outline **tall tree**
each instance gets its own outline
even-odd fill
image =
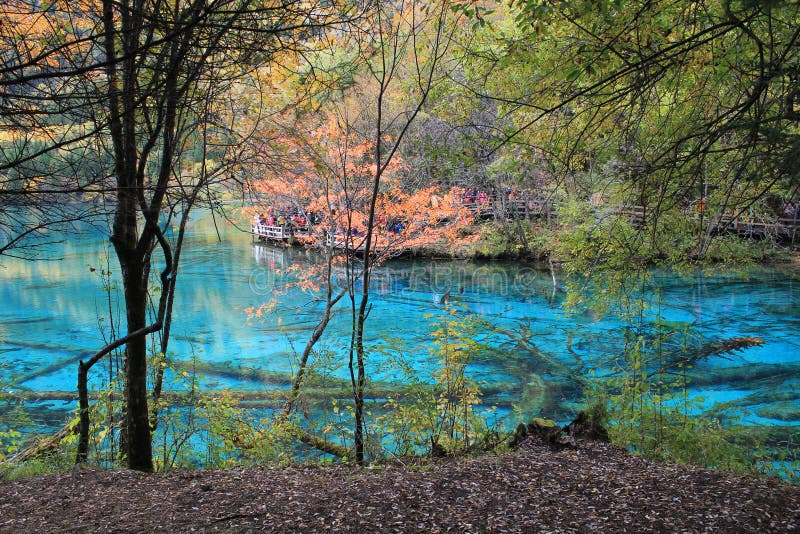
[[[495,19],[468,43],[476,53],[466,85],[478,94],[497,100],[500,116],[514,120],[505,124],[495,146],[529,146],[531,155],[544,154],[551,171],[561,176],[570,196],[586,201],[594,192],[613,202],[646,207],[643,230],[617,248],[635,256],[652,259],[669,253],[664,236],[686,231],[693,240],[692,247],[681,247],[677,256],[699,257],[708,250],[717,221],[725,214],[740,215],[766,208],[762,202],[769,194],[795,198],[798,193],[798,52],[797,18],[800,8],[795,2],[708,0],[690,3],[662,0],[656,2],[580,1],[548,2],[525,0],[513,3],[508,17]],[[694,199],[695,210],[686,218],[688,205]]]
[[[129,468],[152,471],[151,421],[148,408],[147,335],[161,330],[168,319],[174,292],[185,218],[197,200],[219,193],[220,183],[234,180],[233,164],[241,158],[241,139],[235,139],[232,124],[237,112],[225,113],[228,88],[258,64],[268,62],[280,51],[303,47],[309,32],[328,24],[338,7],[335,3],[282,0],[89,0],[72,5],[39,6],[39,2],[15,1],[2,9],[4,19],[34,20],[31,32],[3,25],[2,39],[10,45],[0,72],[4,121],[15,126],[1,168],[19,170],[24,163],[63,148],[85,147],[89,139],[109,158],[109,171],[95,180],[96,192],[113,201],[111,240],[121,268],[127,329],[124,336],[104,347],[79,367],[84,389],[88,368],[114,348],[124,345],[125,418],[124,443]],[[160,299],[154,317],[148,317],[150,273],[155,262],[162,262]],[[63,127],[33,149],[27,141],[44,122],[56,118]],[[4,182],[3,192],[30,199],[26,181]],[[176,242],[169,238],[166,231],[180,211],[183,217]],[[54,197],[78,189],[64,182],[46,192]],[[87,418],[86,397],[81,395],[81,419]],[[199,163],[188,173],[182,163]],[[169,336],[163,333],[162,348]],[[189,160],[200,151],[202,157]]]
[[[116,3],[109,0],[103,2],[102,22],[105,58],[113,58],[105,69],[107,84],[105,92],[110,136],[114,153],[117,202],[111,239],[121,265],[125,296],[128,336],[161,328],[167,303],[163,301],[163,293],[170,293],[175,275],[175,256],[158,222],[171,188],[181,145],[194,131],[186,129],[187,119],[207,107],[197,105],[225,77],[241,75],[241,67],[268,61],[278,51],[297,44],[302,37],[301,30],[325,25],[333,4],[324,9],[321,4],[291,1],[263,2],[251,0],[181,1],[164,2],[159,0]],[[148,471],[152,468],[152,457],[147,382],[147,349],[145,336],[139,335],[128,340],[126,347],[126,435],[129,467]],[[163,254],[165,267],[161,274],[162,300],[155,323],[147,324],[147,291],[153,251],[157,243]],[[214,109],[199,120],[214,125]],[[194,191],[205,186],[204,182],[194,182]],[[145,219],[138,225],[137,214]]]
[[[369,3],[362,17],[347,27],[347,31],[338,31],[335,46],[313,57],[305,81],[311,81],[312,100],[280,129],[285,149],[278,165],[270,161],[275,177],[264,180],[256,187],[275,203],[295,206],[321,217],[317,228],[330,236],[323,291],[325,307],[321,319],[299,357],[298,371],[281,419],[285,423],[296,404],[315,344],[322,338],[334,306],[347,296],[350,303],[352,324],[348,361],[354,403],[353,457],[357,463],[365,462],[366,436],[365,396],[368,350],[364,340],[369,312],[371,270],[399,249],[398,244],[431,235],[437,217],[455,216],[457,211],[438,189],[405,182],[409,174],[402,163],[400,148],[413,124],[423,112],[430,94],[449,68],[446,62],[451,37],[464,17],[459,4],[448,2],[423,3],[413,2]],[[289,431],[307,444],[333,454],[349,456],[347,449],[292,426]],[[341,266],[346,274],[344,286],[337,290],[331,283],[331,248],[338,244],[345,248]],[[387,232],[390,221],[400,222]],[[322,110],[327,118],[319,119]]]

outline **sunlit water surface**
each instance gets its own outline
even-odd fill
[[[430,350],[431,333],[449,308],[456,308],[460,317],[479,317],[489,322],[474,336],[489,346],[468,369],[509,424],[517,422],[514,407],[526,417],[543,416],[565,421],[575,412],[583,381],[574,374],[603,375],[619,371],[626,337],[643,335],[669,355],[692,353],[692,348],[739,337],[758,337],[764,345],[696,360],[690,372],[691,393],[703,396],[702,406],[710,409],[728,403],[723,413],[750,424],[793,425],[800,422],[800,271],[796,267],[756,268],[734,274],[687,274],[654,273],[647,294],[650,304],[634,332],[615,315],[564,310],[564,280],[555,290],[550,272],[512,263],[405,260],[391,262],[376,270],[367,333],[370,379],[375,383],[397,384],[405,375],[386,359],[404,357],[425,381],[436,364]],[[217,230],[208,214],[198,214],[191,223],[180,270],[169,356],[186,370],[193,360],[201,363],[200,384],[206,390],[234,389],[255,392],[287,385],[287,379],[323,308],[315,292],[293,284],[320,259],[311,251],[277,248],[253,242],[250,236],[221,222]],[[76,404],[66,398],[75,391],[77,362],[102,346],[112,323],[123,321],[118,292],[118,266],[109,257],[108,235],[100,229],[86,228],[84,232],[44,248],[38,262],[0,258],[0,382],[6,390],[50,392],[36,403],[35,431],[59,428]],[[345,378],[350,311],[345,298],[319,347],[329,353],[332,376]],[[92,378],[92,387],[99,390],[107,383],[107,367],[100,365]],[[186,387],[173,373],[167,379],[168,388]],[[111,292],[104,289],[103,271],[111,270]],[[274,371],[267,380],[249,370]],[[268,304],[263,313],[253,315],[261,304]]]

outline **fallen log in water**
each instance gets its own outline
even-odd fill
[[[281,406],[288,398],[289,391],[281,388],[255,391],[225,390],[224,393],[239,401],[249,408]],[[162,405],[183,406],[194,405],[200,400],[210,400],[220,396],[224,390],[206,391],[168,390],[162,393]],[[70,391],[49,390],[51,391],[16,391],[9,394],[10,400],[22,402],[43,402],[48,401],[77,402],[77,393]],[[312,387],[303,389],[303,397],[313,401],[339,399],[349,400],[352,396],[352,390],[348,387]],[[495,390],[491,393],[482,395],[482,404],[503,407],[507,407],[516,402],[519,390],[515,388],[504,390]],[[401,387],[367,387],[365,400],[375,402],[395,396],[403,396]],[[104,392],[90,391],[89,398],[95,402]]]
[[[701,346],[685,358],[685,361],[691,362],[710,357],[729,353],[742,350],[753,347],[763,345],[764,341],[760,338],[749,336],[735,337],[727,339],[707,343]]]
[[[700,372],[691,372],[689,385],[693,387],[697,386],[734,385],[745,383],[751,384],[753,388],[760,386],[765,382],[781,383],[792,378],[800,377],[800,362],[778,364],[754,363],[733,367],[720,368],[711,370],[705,369]]]
[[[38,439],[32,444],[9,457],[0,464],[0,468],[17,464],[34,459],[55,450],[63,439],[77,431],[78,418],[72,420],[55,433],[47,437]]]
[[[795,402],[781,401],[755,408],[755,413],[760,417],[780,421],[786,423],[800,422],[800,406]]]
[[[649,360],[651,364],[657,362],[661,365],[658,368],[649,372],[647,376],[653,376],[689,366],[696,362],[712,356],[719,356],[757,346],[763,345],[764,341],[760,338],[749,336],[743,336],[714,341],[702,344],[698,347],[676,350]]]
[[[735,444],[740,445],[750,450],[755,450],[765,448],[770,448],[778,450],[785,450],[790,453],[797,454],[797,448],[800,441],[800,427],[795,425],[753,426],[737,425],[729,428],[731,440]]]

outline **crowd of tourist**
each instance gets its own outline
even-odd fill
[[[259,226],[273,227],[291,231],[292,233],[305,232],[309,231],[309,225],[316,226],[322,222],[322,216],[315,212],[306,213],[285,210],[280,212],[260,213],[255,214],[253,220],[254,227]],[[375,230],[401,234],[408,225],[405,221],[397,217],[388,218],[384,215],[379,215],[376,219]],[[364,230],[355,225],[350,228],[349,233],[340,224],[334,234],[341,235],[347,233],[352,237],[359,237],[364,235]],[[254,233],[261,233],[255,229]]]
[[[254,225],[259,225],[273,227],[278,227],[300,231],[308,231],[309,223],[312,225],[318,224],[322,218],[313,212],[306,214],[296,210],[284,210],[277,212],[271,212],[267,215],[263,213],[256,214],[253,221]]]
[[[497,202],[500,198],[500,194],[494,186],[488,191],[473,187],[469,187],[464,190],[462,197],[462,202],[465,206],[487,204],[491,202]],[[522,193],[518,190],[509,188],[504,191],[504,198],[512,202],[522,199]]]

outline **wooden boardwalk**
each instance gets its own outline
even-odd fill
[[[550,199],[534,195],[523,198],[507,199],[489,199],[483,202],[479,201],[463,202],[458,205],[479,218],[490,218],[511,220],[526,219],[544,219],[549,224],[556,219],[556,212],[555,205]]]
[[[272,226],[264,224],[253,224],[251,232],[252,234],[262,240],[279,241],[287,241],[292,235],[290,228],[286,226]]]
[[[795,242],[800,236],[800,219],[781,218],[771,221],[759,221],[736,219],[731,216],[725,216],[709,224],[713,225],[709,230],[719,233],[734,233],[741,236],[757,238],[777,237],[786,239]]]
[[[347,250],[357,254],[363,254],[366,243],[366,239],[364,235],[352,235],[347,237],[341,232],[336,234],[328,234],[326,237],[325,245],[335,250],[343,251]],[[381,237],[381,232],[376,232],[373,236],[371,248],[372,253],[380,253],[385,251],[390,245],[385,239]],[[383,236],[387,235],[384,232]]]
[[[753,220],[737,218],[731,215],[724,215],[709,219],[704,225],[708,234],[734,234],[744,237],[759,239],[773,238],[782,239],[795,243],[800,236],[800,221],[796,218],[778,218],[771,220]],[[639,226],[644,224],[647,213],[644,207],[638,206],[631,206],[618,210],[633,224]]]
[[[262,224],[258,223],[251,226],[251,234],[255,237],[262,241],[287,242],[292,238],[310,236],[308,226],[303,227],[299,227],[288,225],[281,225],[283,226]]]
[[[311,237],[308,227],[274,226],[263,224],[252,224],[251,229],[251,234],[260,241],[279,243],[288,243],[292,238],[305,237]],[[325,246],[330,247],[336,250],[350,250],[356,252],[363,251],[365,245],[363,236],[351,236],[347,238],[341,233],[335,234],[326,234]]]
[[[488,199],[484,201],[463,202],[459,206],[473,214],[476,218],[502,220],[540,220],[549,226],[557,221],[556,204],[548,198],[535,195],[529,195],[514,199]],[[770,237],[790,241],[794,243],[800,240],[800,218],[779,218],[772,220],[748,220],[727,215],[708,220],[705,224],[707,231],[712,234],[734,234],[746,237],[766,239]],[[630,205],[610,208],[611,212],[626,219],[635,226],[642,226],[650,212],[643,206]]]
[[[346,237],[343,233],[331,234],[327,234],[325,243],[326,247],[335,249],[336,250],[350,250],[354,251],[363,250],[365,246],[365,240],[363,236],[352,236]]]
[[[521,220],[536,220],[545,225],[552,226],[558,222],[557,205],[550,198],[539,195],[531,194],[510,198],[490,198],[458,203],[455,207],[468,211],[475,219],[490,219],[510,221]],[[736,218],[729,215],[708,218],[704,223],[707,234],[732,234],[755,239],[772,239],[788,241],[794,244],[800,241],[800,218],[777,218],[773,220],[749,220],[745,218]],[[307,225],[302,227],[289,224],[281,225],[272,225],[253,223],[251,229],[252,235],[260,240],[278,243],[288,243],[294,238],[306,238],[309,243],[314,240]],[[586,213],[587,217],[617,216],[625,219],[635,227],[643,226],[653,213],[642,206],[632,205],[628,206],[595,206]],[[337,250],[350,250],[356,252],[364,248],[364,236],[351,236],[346,238],[343,233],[327,234],[324,245]],[[697,217],[695,213],[687,213],[686,217]]]

